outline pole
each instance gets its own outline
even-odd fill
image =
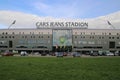
[[[114,29],[116,28],[114,27],[112,23],[111,25],[111,22],[107,20],[108,25],[109,25]]]
[[[16,20],[15,20],[9,25],[8,29],[10,29],[12,25],[16,23]]]

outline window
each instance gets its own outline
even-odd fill
[[[77,41],[74,41],[74,44],[77,44]]]
[[[13,31],[12,34],[15,34]]]
[[[109,39],[114,39],[114,37],[109,37]]]
[[[77,38],[77,36],[74,37]]]
[[[4,35],[4,31],[2,34]]]
[[[101,37],[98,38],[101,39]]]
[[[9,41],[9,47],[12,48],[13,46],[13,42],[11,41]]]
[[[3,44],[1,41],[0,44]]]
[[[90,41],[90,42],[87,43],[89,44],[95,44],[95,42],[94,41]]]
[[[90,36],[90,39],[94,39],[94,36]]]
[[[94,31],[93,34],[91,31],[91,35],[95,35]]]
[[[21,32],[18,33],[21,34]]]
[[[87,44],[87,42],[85,41],[81,42],[84,44]]]
[[[7,36],[4,37],[7,38]]]
[[[27,38],[27,36],[24,37]]]
[[[85,38],[85,36],[81,36],[81,38]]]
[[[108,34],[111,35],[111,33]]]
[[[102,42],[100,41],[98,41],[98,44],[102,44]]]
[[[50,38],[50,36],[47,37]]]
[[[116,38],[119,39],[119,37]]]
[[[48,43],[50,43],[50,40],[48,40]]]
[[[35,38],[35,36],[31,36],[31,38]]]
[[[77,32],[74,33],[77,34]]]
[[[113,41],[109,42],[109,48],[115,48],[115,43],[116,42]]]
[[[35,36],[32,37],[35,38]]]

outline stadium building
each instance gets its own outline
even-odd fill
[[[116,29],[88,29],[88,23],[84,22],[37,22],[36,24],[37,28],[35,29],[0,29],[0,51],[7,51],[5,50],[14,51],[22,52],[20,51],[35,52],[41,52],[39,53],[46,52],[46,53],[53,52],[80,52],[84,54],[86,53],[93,52],[115,52],[120,52],[120,30]]]

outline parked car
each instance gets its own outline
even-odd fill
[[[82,55],[78,52],[73,52],[73,57],[80,57]]]
[[[113,54],[116,56],[120,56],[120,55],[119,51],[117,51]]]
[[[111,52],[110,52],[105,55],[107,56],[113,56],[115,55]]]
[[[40,54],[42,55],[40,56],[46,56],[48,54],[44,52]]]
[[[69,55],[65,52],[64,51],[63,56],[66,56]]]
[[[55,52],[56,57],[63,57],[63,55],[64,57],[63,52]]]
[[[98,52],[94,52],[89,55],[91,56],[98,56]]]
[[[99,56],[103,56],[104,54],[103,53],[105,52],[101,51],[98,51],[98,54]]]
[[[11,56],[15,55],[11,52],[6,52],[1,54],[3,56]]]
[[[32,54],[36,55],[39,55],[41,53],[38,52],[36,52]]]
[[[49,52],[50,57],[51,56],[55,56],[55,52]]]
[[[25,51],[21,51],[20,55],[23,56],[28,56],[28,53]]]

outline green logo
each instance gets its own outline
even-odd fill
[[[64,44],[64,43],[66,40],[66,38],[62,36],[62,37],[59,38],[60,43],[63,44]]]

